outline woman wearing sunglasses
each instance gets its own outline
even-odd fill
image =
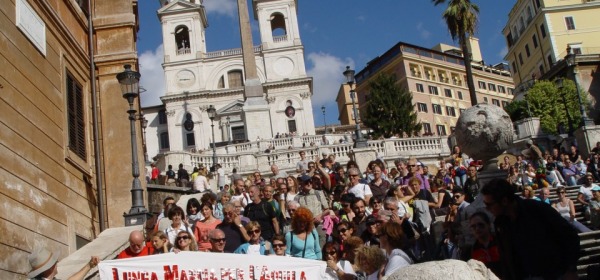
[[[241,245],[233,252],[237,254],[262,255],[269,255],[274,253],[273,249],[270,242],[262,240],[260,236],[261,234],[261,227],[259,223],[255,221],[251,221],[244,227],[251,239],[248,242]]]
[[[286,247],[287,249],[285,237],[281,235],[275,235],[273,238],[272,243],[273,249],[276,256],[288,256],[290,255],[286,254]]]
[[[573,201],[566,196],[566,188],[561,186],[556,189],[556,191],[558,198],[552,205],[561,215],[564,218],[580,233],[586,232],[590,232],[591,230],[581,223],[575,219],[575,207]]]
[[[176,238],[174,246],[172,250],[173,252],[177,253],[181,251],[197,251],[197,244],[193,237],[193,235],[188,232],[184,231],[180,232],[179,232]]]

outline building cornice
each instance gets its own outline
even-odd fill
[[[185,91],[179,94],[169,95],[160,97],[161,101],[166,104],[166,103],[180,101],[187,101],[196,99],[207,98],[205,99],[220,97],[232,96],[243,95],[243,91],[244,91],[243,87],[239,87],[241,88],[218,90],[208,90],[189,92]]]

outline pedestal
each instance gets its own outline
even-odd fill
[[[259,137],[262,139],[269,139],[273,138],[272,123],[268,104],[263,97],[248,97],[242,109],[243,113],[242,117],[244,122],[245,131],[248,141],[254,141]]]
[[[593,125],[586,125],[579,128],[575,130],[574,135],[576,139],[578,144],[578,148],[582,157],[588,157],[592,150],[596,145],[596,143],[600,141],[600,126]]]
[[[359,167],[361,172],[366,168],[369,162],[374,160],[377,158],[377,154],[376,150],[369,148],[355,148],[357,149],[353,149],[354,157],[354,159],[357,163]]]

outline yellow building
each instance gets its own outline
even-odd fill
[[[518,0],[510,12],[508,21],[503,31],[507,42],[508,51],[505,60],[509,62],[512,70],[515,86],[533,79],[542,77],[559,61],[567,55],[566,48],[571,47],[573,53],[586,55],[600,53],[600,21],[598,17],[600,13],[600,0],[564,0],[560,1],[538,0]]]
[[[431,49],[400,42],[386,52],[370,62],[367,66],[355,75],[356,79],[359,106],[363,106],[368,101],[369,91],[369,82],[380,73],[386,73],[395,75],[400,86],[409,90],[413,96],[413,104],[423,125],[422,135],[449,135],[453,130],[462,111],[471,106],[470,98],[466,82],[465,68],[460,49],[452,46],[440,44]],[[478,101],[489,103],[504,107],[512,100],[514,88],[511,75],[502,64],[494,66],[483,65],[477,39],[473,38],[470,43],[473,54],[473,72]],[[348,117],[341,115],[350,108],[346,103],[345,108],[340,108],[340,121]],[[338,106],[340,106],[340,99],[338,94]]]
[[[103,227],[124,226],[123,214],[131,207],[131,150],[127,114],[128,104],[122,97],[116,74],[123,71],[123,64],[137,65],[136,36],[138,27],[137,16],[137,0],[90,0],[82,1],[12,0],[1,3],[0,54],[0,147],[0,217],[1,251],[0,279],[23,279],[29,270],[27,257],[34,247],[44,247],[59,254],[60,260],[95,238]],[[95,127],[93,105],[96,100],[97,123]],[[105,202],[99,206],[99,189]],[[102,208],[103,222],[99,219]]]

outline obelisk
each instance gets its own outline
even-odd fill
[[[238,9],[243,60],[245,78],[244,87],[244,96],[245,102],[242,109],[245,131],[248,140],[253,141],[260,137],[262,139],[267,138],[269,139],[273,137],[272,126],[268,103],[263,95],[263,89],[262,84],[257,74],[257,69],[253,46],[252,33],[249,18],[247,0],[238,0]],[[268,125],[268,129],[264,126]]]

